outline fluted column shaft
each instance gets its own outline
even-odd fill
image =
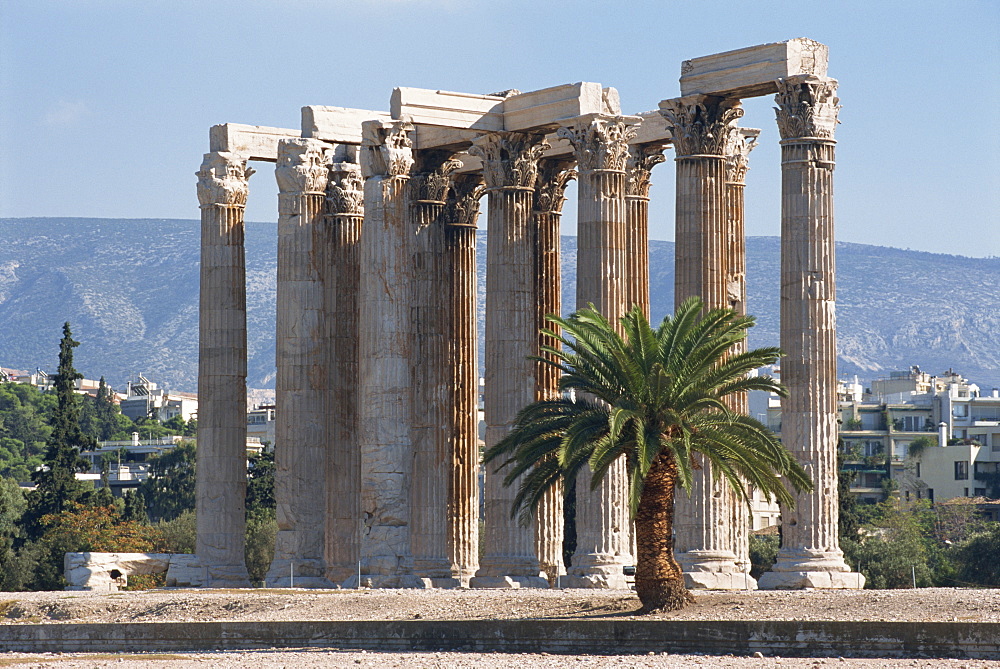
[[[535,254],[536,243],[532,217],[537,161],[542,146],[540,137],[517,133],[492,133],[479,138],[471,150],[482,158],[488,197],[488,226],[485,347],[486,377],[485,414],[487,427],[486,448],[492,447],[509,432],[519,411],[533,401],[535,396],[535,364],[526,358],[535,352],[537,345],[536,318]],[[548,583],[542,578],[535,550],[535,532],[532,526],[525,527],[509,515],[519,482],[507,487],[503,485],[504,469],[496,473],[489,466],[485,479],[485,554],[476,575],[471,581],[472,587],[547,587]]]
[[[244,212],[251,169],[247,168],[245,158],[232,153],[214,152],[206,154],[198,175],[198,195],[201,207],[201,247],[199,337],[199,415],[196,494],[196,554],[206,570],[207,587],[249,586],[245,560],[246,420],[247,411],[246,388],[247,362]]]
[[[374,586],[393,587],[403,585],[412,570],[410,492],[412,469],[412,441],[410,427],[412,416],[411,353],[412,245],[408,220],[408,184],[413,163],[409,122],[364,122],[361,161],[365,182],[365,219],[362,233],[359,302],[359,393],[362,529],[360,557],[362,574]]]
[[[782,441],[814,481],[814,491],[795,495],[795,508],[782,508],[782,547],[772,572],[761,578],[762,587],[862,588],[860,574],[850,574],[839,546],[836,452],[837,436],[834,223],[833,208],[834,133],[839,109],[835,80],[805,74],[778,81],[777,112],[782,149],[781,345],[785,352],[780,376],[790,392],[782,407]]]
[[[675,306],[692,296],[701,297],[706,309],[730,307],[727,260],[729,253],[729,215],[727,211],[727,145],[736,123],[743,113],[738,100],[726,100],[701,94],[660,102],[661,112],[670,125],[676,154]],[[739,589],[750,586],[750,580],[736,563],[738,513],[733,510],[735,494],[724,480],[713,481],[710,464],[705,462],[702,469],[694,471],[690,495],[677,495],[674,527],[676,556],[684,571],[688,588]]]
[[[483,192],[477,177],[462,177],[454,181],[447,207],[445,234],[445,272],[449,301],[446,340],[451,377],[446,390],[446,406],[451,408],[449,446],[451,465],[448,495],[448,539],[449,555],[453,570],[457,567],[457,575],[464,586],[479,567],[478,403],[477,326],[476,222],[479,214],[479,199]]]
[[[726,151],[726,212],[727,216],[723,265],[726,273],[728,306],[741,315],[746,315],[746,253],[744,203],[745,176],[749,166],[749,153],[755,146],[760,130],[736,128],[731,131]],[[745,504],[734,492],[730,490],[730,512],[737,566],[745,573],[750,571],[749,536],[751,524],[750,512]],[[726,404],[731,410],[744,414],[749,412],[748,397],[745,392],[729,396]],[[733,355],[747,351],[747,343],[745,339],[732,347]]]
[[[410,309],[410,324],[413,330],[411,367],[413,395],[411,430],[413,454],[413,479],[411,485],[411,542],[414,575],[428,580],[428,584],[453,587],[460,584],[453,576],[448,544],[449,527],[448,504],[452,462],[450,455],[452,427],[448,388],[452,378],[452,360],[448,355],[450,269],[446,251],[445,200],[449,186],[449,173],[461,163],[445,162],[443,166],[437,153],[418,152],[418,165],[410,182],[410,203],[412,258],[412,299]]]
[[[558,133],[571,142],[578,162],[578,216],[577,309],[592,305],[614,325],[619,326],[620,318],[627,312],[627,236],[625,224],[625,167],[627,156],[627,142],[634,137],[630,118],[594,115],[568,122]],[[566,579],[566,587],[605,588],[626,588],[623,566],[632,564],[627,497],[627,473],[623,457],[611,466],[596,489],[591,489],[589,468],[581,472],[576,482],[576,524],[577,544]]]
[[[358,401],[359,385],[359,319],[360,243],[364,211],[364,192],[360,166],[355,162],[339,161],[331,167],[326,196],[326,222],[329,238],[327,272],[324,301],[329,342],[328,386],[329,390],[327,416],[330,438],[326,470],[327,489],[326,504],[326,575],[331,582],[341,583],[356,573],[360,552],[361,503]]]
[[[277,259],[275,485],[277,530],[274,557],[266,579],[268,587],[331,587],[325,576],[325,505],[316,503],[326,497],[326,478],[316,474],[326,470],[326,455],[330,439],[327,428],[329,342],[324,305],[324,283],[327,273],[326,251],[329,241],[323,217],[329,165],[328,145],[313,139],[291,139],[279,141],[276,173],[279,189],[278,249]]]
[[[537,296],[536,327],[538,334],[538,349],[536,354],[551,361],[555,357],[541,347],[560,347],[556,336],[543,333],[542,328],[559,333],[559,327],[546,319],[549,314],[561,315],[560,224],[565,188],[576,173],[568,168],[572,163],[550,160],[541,161],[535,189],[535,206],[534,219],[537,246],[536,253],[535,287]],[[547,490],[536,509],[536,552],[542,570],[546,575],[551,585],[556,585],[559,576],[566,573],[563,558],[564,524],[563,488],[560,484]],[[547,400],[559,398],[559,370],[541,361],[535,361],[535,400]]]
[[[649,278],[648,226],[649,208],[649,192],[652,167],[664,161],[663,145],[630,145],[626,170],[626,215],[625,219],[626,235],[626,304],[639,306],[647,318],[649,318],[650,301]]]

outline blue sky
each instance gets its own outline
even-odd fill
[[[525,90],[584,80],[618,88],[625,113],[654,109],[659,101],[679,94],[677,80],[682,59],[804,35],[830,45],[830,75],[840,80],[841,114],[836,182],[838,240],[975,256],[1000,256],[1000,133],[996,119],[1000,73],[1000,4],[995,0],[873,2],[712,2],[599,2],[436,0],[243,0],[239,2],[6,0],[0,3],[0,217],[58,216],[198,218],[194,174],[207,147],[209,126],[223,121],[298,128],[300,107],[309,103],[385,110],[393,86],[408,86],[482,93],[513,88]],[[747,190],[747,230],[750,235],[778,235],[779,151],[770,98],[748,100],[743,125],[765,130],[752,158]],[[654,170],[651,237],[673,240],[673,166],[669,162]],[[277,188],[269,165],[255,166],[247,220],[275,221]]]

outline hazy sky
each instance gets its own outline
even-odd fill
[[[677,80],[681,60],[751,45],[806,36],[830,45],[830,75],[840,80],[841,124],[837,132],[836,208],[838,240],[975,256],[1000,255],[1000,124],[997,120],[1000,71],[1000,3],[996,0],[821,2],[609,1],[598,2],[435,0],[280,0],[202,1],[0,0],[0,217],[51,216],[198,218],[195,178],[212,124],[231,122],[298,128],[300,106],[314,104],[387,110],[392,87],[405,86],[482,93],[514,88],[526,91],[568,82],[593,81],[619,89],[624,113],[655,109],[659,100],[679,95]],[[778,235],[779,155],[771,97],[748,100],[742,125],[762,128],[761,146],[753,152],[747,190],[747,230],[750,235]],[[673,165],[669,161],[654,171],[651,237],[673,240]],[[275,221],[277,190],[270,165],[257,164],[246,219]]]

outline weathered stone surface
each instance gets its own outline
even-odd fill
[[[362,171],[365,176],[365,221],[362,231],[359,294],[359,332],[366,333],[359,341],[359,447],[361,459],[361,559],[363,575],[395,578],[411,571],[409,487],[412,475],[412,439],[410,430],[413,396],[411,381],[412,329],[410,323],[412,264],[407,192],[413,160],[410,123],[369,121],[364,124],[364,137],[360,155]]]
[[[737,100],[721,100],[701,94],[660,102],[661,113],[670,127],[676,153],[676,216],[675,305],[692,296],[700,297],[707,309],[730,307],[729,290],[730,271],[727,262],[734,239],[728,207],[727,162],[731,135],[736,132],[736,122],[744,114]],[[694,472],[690,495],[679,495],[676,502],[675,529],[675,553],[690,588],[746,588],[752,581],[737,562],[737,518],[734,514],[735,493],[724,480],[713,480],[710,463],[703,463],[703,468]]]
[[[591,304],[612,323],[617,325],[627,310],[627,243],[625,225],[625,189],[628,142],[636,136],[633,127],[638,118],[591,114],[564,123],[558,134],[573,145],[578,168],[578,199],[577,308],[584,308]],[[620,459],[608,471],[596,489],[591,490],[589,468],[584,469],[577,479],[576,508],[577,547],[566,578],[561,580],[566,587],[627,588],[623,568],[632,562],[627,496],[627,479],[624,459]]]
[[[778,79],[799,75],[825,76],[827,71],[828,47],[811,39],[798,38],[786,41],[755,46],[688,60],[682,63],[680,81],[681,95],[703,94],[722,97],[741,98],[766,95],[777,92],[776,83]]]
[[[531,214],[542,138],[541,134],[514,133],[510,134],[491,133],[478,140],[474,149],[483,160],[485,182],[488,189],[488,226],[486,306],[486,387],[490,390],[485,395],[486,447],[492,447],[509,432],[519,410],[534,400],[535,390],[534,364],[528,358],[537,347],[535,271],[535,237]],[[548,582],[542,577],[535,549],[534,527],[521,525],[509,515],[518,484],[503,486],[503,471],[495,473],[490,466],[485,476],[485,554],[476,575],[470,582],[471,587],[548,587]]]
[[[184,554],[140,553],[109,553],[85,552],[81,553],[66,553],[64,560],[64,574],[67,580],[66,590],[93,590],[115,592],[128,585],[128,575],[152,574],[167,572],[167,587],[200,587],[206,579],[205,569],[198,561],[196,555]]]
[[[505,97],[494,95],[482,95],[404,87],[394,88],[390,101],[390,112],[393,119],[407,119],[414,123],[442,126],[459,129],[468,128],[484,132],[504,130],[503,103]]]
[[[361,521],[360,489],[361,481],[360,451],[358,446],[359,322],[360,243],[364,208],[363,182],[360,165],[352,161],[334,161],[327,186],[325,222],[329,241],[326,266],[330,269],[324,287],[324,307],[327,331],[331,344],[328,367],[329,407],[327,412],[330,441],[326,465],[326,577],[338,584],[356,572],[360,553]]]
[[[212,126],[210,130],[210,151],[217,152],[238,154],[247,159],[271,162],[276,162],[278,142],[284,139],[295,138],[301,136],[298,130],[230,123]]]
[[[777,117],[782,145],[781,345],[786,355],[782,359],[782,381],[790,391],[782,406],[782,441],[806,470],[814,484],[814,491],[795,495],[795,507],[782,509],[782,547],[771,573],[761,576],[761,588],[827,587],[850,588],[863,587],[861,575],[850,574],[839,545],[838,532],[836,354],[834,225],[833,210],[834,129],[839,109],[835,80],[805,75],[778,82]]]
[[[330,439],[327,420],[330,340],[324,308],[325,286],[330,270],[326,255],[331,242],[324,219],[325,203],[332,149],[320,140],[300,138],[279,141],[276,174],[279,190],[276,363],[275,497],[277,504],[277,530],[274,558],[266,578],[267,587],[332,587],[325,577],[325,505],[315,503],[326,498],[326,479],[317,472],[325,472]]]
[[[198,195],[201,206],[203,260],[201,264],[199,336],[199,417],[197,463],[200,473],[196,482],[197,533],[196,553],[206,569],[206,585],[249,585],[245,564],[246,416],[247,412],[246,387],[247,354],[246,333],[246,294],[243,216],[251,171],[243,155],[221,152],[207,153],[198,176]],[[228,264],[212,264],[218,258],[228,259]]]
[[[335,144],[361,145],[362,140],[362,124],[369,120],[386,121],[393,120],[389,113],[383,112],[339,107],[310,105],[301,108],[301,137],[320,139]]]

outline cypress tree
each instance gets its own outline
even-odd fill
[[[95,401],[95,411],[100,440],[110,440],[118,429],[117,412],[114,402],[112,400],[112,393],[110,388],[106,384],[105,379],[102,375],[100,378],[98,391]]]
[[[73,349],[80,344],[73,339],[68,321],[63,328],[63,337],[60,343],[59,364],[54,383],[57,405],[50,418],[52,432],[48,440],[44,458],[45,468],[35,471],[31,476],[37,488],[29,494],[28,507],[23,520],[25,532],[29,538],[38,538],[42,532],[40,521],[44,515],[62,512],[68,508],[70,502],[85,501],[89,491],[87,486],[75,478],[76,472],[89,470],[90,463],[79,455],[80,451],[93,449],[96,445],[95,439],[84,434],[80,426],[80,404],[74,389],[75,381],[83,377],[73,367]]]

